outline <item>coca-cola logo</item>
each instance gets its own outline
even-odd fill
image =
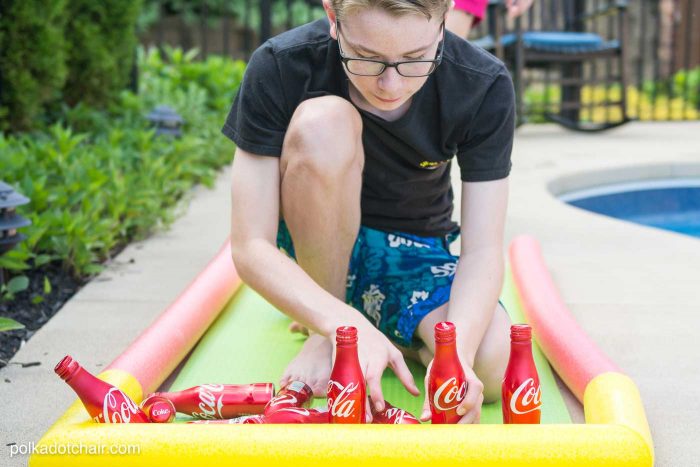
[[[391,408],[386,410],[385,414],[388,420],[394,419],[393,424],[402,424],[406,414],[405,410],[397,408]]]
[[[270,407],[273,407],[281,405],[298,405],[298,400],[294,395],[290,394],[283,394],[277,396],[270,401]]]
[[[116,387],[112,387],[105,396],[103,402],[103,412],[101,415],[105,422],[106,423],[129,423],[131,419],[132,414],[137,414],[139,409],[135,403]]]
[[[276,412],[278,414],[288,413],[292,413],[300,415],[306,417],[310,416],[310,414],[309,410],[302,408],[291,407],[287,408],[283,408]]]
[[[523,414],[535,411],[541,409],[541,391],[539,385],[535,387],[535,383],[533,378],[528,378],[515,390],[511,397],[509,406],[511,411],[516,414]]]
[[[168,409],[156,409],[154,410],[153,410],[152,414],[156,416],[164,415],[168,415],[170,414],[170,410]]]
[[[198,417],[204,419],[222,418],[221,411],[223,404],[222,399],[223,395],[217,395],[214,393],[220,393],[224,390],[224,385],[204,384],[199,387],[198,391],[200,402],[198,405],[200,412],[195,412],[191,414],[195,417]]]
[[[328,401],[329,410],[332,416],[336,417],[345,418],[351,417],[355,410],[356,401],[350,398],[352,394],[359,388],[359,384],[356,382],[350,382],[346,387],[335,381],[331,380],[329,382],[328,392],[329,396]],[[331,391],[335,389],[340,391],[335,398],[330,397]]]
[[[442,384],[435,392],[433,398],[433,404],[435,408],[441,411],[446,411],[457,407],[466,395],[467,387],[465,382],[458,386],[456,377],[451,377]]]

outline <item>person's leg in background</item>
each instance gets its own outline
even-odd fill
[[[446,28],[453,33],[465,39],[467,39],[472,27],[479,23],[484,18],[488,0],[454,0],[454,7],[448,13],[446,20]]]

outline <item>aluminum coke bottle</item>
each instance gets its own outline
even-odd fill
[[[366,423],[366,389],[364,376],[358,359],[358,343],[357,328],[350,326],[343,326],[336,329],[336,356],[327,389],[327,400],[330,423],[351,424]]]
[[[277,392],[277,393],[266,405],[264,409],[264,415],[267,416],[278,410],[285,408],[308,408],[311,404],[313,400],[313,391],[307,384],[301,381],[291,381],[291,382]]]
[[[270,383],[255,383],[251,384],[204,384],[175,392],[158,392],[150,394],[147,398],[160,397],[170,400],[174,405],[177,412],[189,415],[195,418],[208,420],[215,419],[228,419],[245,415],[262,414],[266,405],[274,395],[274,385]]]
[[[457,353],[456,344],[456,329],[454,324],[450,322],[440,322],[435,325],[434,331],[435,341],[435,355],[430,369],[428,385],[429,398],[432,424],[449,424],[456,423],[462,418],[457,413],[457,408],[466,395],[467,383],[465,375]]]
[[[95,422],[102,423],[145,423],[149,422],[148,416],[129,397],[116,387],[92,375],[70,356],[65,356],[56,366],[54,370],[76,393]]]
[[[516,324],[511,326],[511,353],[502,384],[502,408],[504,424],[539,424],[541,416],[541,390],[537,371],[532,354],[531,335],[531,327],[524,324]]]

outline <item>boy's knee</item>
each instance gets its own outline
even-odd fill
[[[353,164],[362,167],[363,160],[358,160],[362,154],[361,145],[362,121],[358,112],[350,102],[336,96],[324,96],[303,101],[296,109],[290,122],[284,141],[282,159],[294,158],[294,163],[301,163],[305,166],[322,171],[327,174],[339,169],[346,169]],[[288,165],[292,160],[286,160]]]
[[[350,124],[353,128],[349,128],[359,134],[361,131],[362,121],[359,113],[353,105],[347,100],[337,96],[329,95],[320,97],[308,99],[300,103],[297,107],[290,122],[290,129],[299,128],[303,130],[328,130],[331,132],[336,132]]]

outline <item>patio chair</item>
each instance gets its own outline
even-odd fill
[[[528,121],[551,120],[573,130],[586,131],[603,131],[631,121],[627,116],[625,95],[626,83],[624,64],[624,38],[626,34],[626,0],[536,0],[532,8],[521,17],[509,21],[503,0],[491,0],[489,6],[488,35],[474,42],[493,53],[507,64],[512,74],[515,86],[518,124]]]

